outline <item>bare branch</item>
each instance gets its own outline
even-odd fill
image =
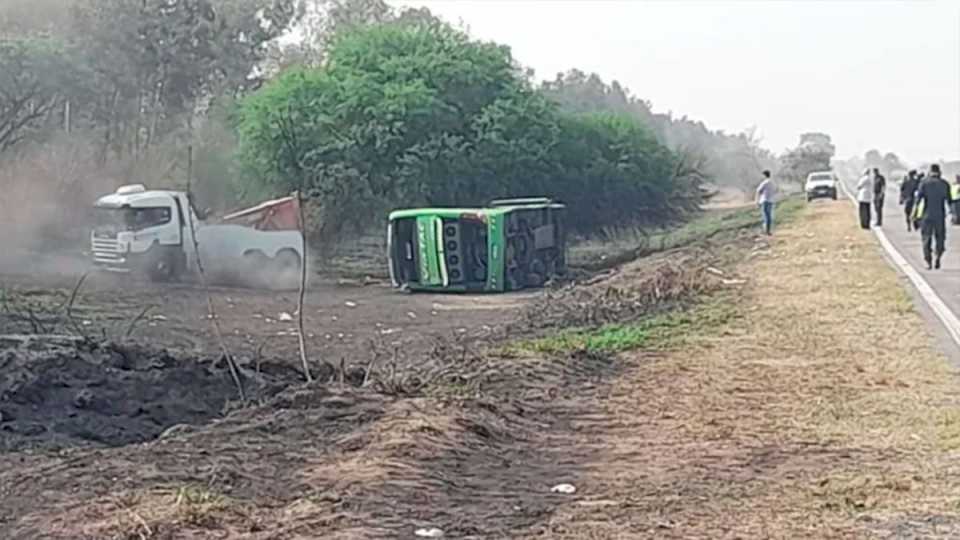
[[[298,336],[299,353],[305,377],[308,382],[312,382],[313,378],[310,369],[306,347],[306,342],[304,334],[304,303],[307,273],[307,243],[304,219],[303,202],[301,190],[297,190],[296,195],[296,200],[298,207],[299,229],[302,245],[302,251],[297,308]]]
[[[207,300],[208,315],[223,356],[228,365],[231,376],[236,387],[241,401],[246,401],[244,388],[239,374],[239,370],[226,344],[218,319],[211,292],[208,286],[200,252],[199,244],[196,233],[196,224],[193,219],[193,199],[191,191],[191,175],[188,171],[186,191],[189,208],[187,210],[190,234],[194,250],[195,260],[201,285]],[[190,159],[192,162],[192,146],[190,150]]]

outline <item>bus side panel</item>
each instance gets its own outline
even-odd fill
[[[503,291],[505,287],[505,281],[504,277],[505,267],[505,262],[504,215],[500,213],[488,214],[488,264],[486,290],[491,291]]]

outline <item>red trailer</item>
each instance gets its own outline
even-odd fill
[[[293,196],[267,201],[253,207],[237,211],[226,215],[221,218],[221,222],[248,226],[263,231],[299,230],[299,210],[297,198]]]

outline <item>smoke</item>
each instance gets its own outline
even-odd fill
[[[30,145],[0,160],[0,184],[2,191],[0,198],[0,270],[6,273],[75,273],[83,268],[82,250],[86,248],[92,202],[98,192],[109,190],[112,183],[94,161],[89,145],[79,140],[56,139],[41,145]]]
[[[94,204],[97,199],[124,184],[141,183],[151,188],[178,189],[183,166],[181,155],[172,146],[155,148],[149,155],[133,159],[97,159],[98,151],[91,134],[62,135],[44,143],[23,145],[13,154],[0,156],[0,275],[33,275],[78,276],[90,270],[90,233],[95,221]],[[279,262],[265,256],[263,260],[237,266],[236,261],[206,261],[209,284],[295,291],[299,284],[299,272],[279,269]],[[196,268],[190,268],[183,281],[195,282]],[[212,206],[225,206],[220,201],[208,200]],[[316,268],[316,264],[308,264],[308,269]],[[311,253],[311,259],[320,254]]]

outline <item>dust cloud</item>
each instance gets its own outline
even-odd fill
[[[0,184],[3,188],[0,197],[0,272],[14,274],[81,274],[87,266],[84,250],[88,248],[92,203],[98,195],[111,190],[115,183],[109,180],[102,167],[97,166],[88,145],[74,141],[56,141],[39,146],[35,146],[6,158],[0,164]]]

